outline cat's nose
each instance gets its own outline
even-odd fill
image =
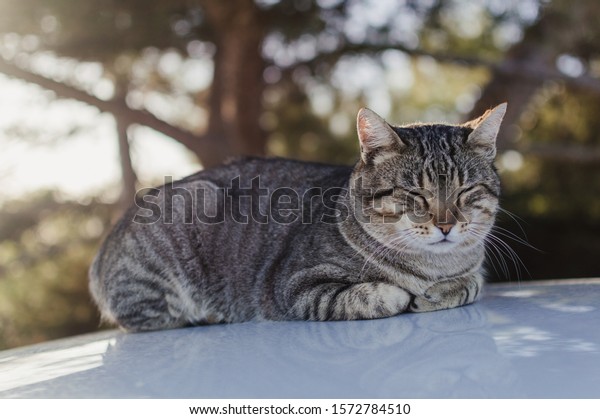
[[[453,223],[439,223],[435,225],[442,231],[442,232],[445,236],[449,234],[452,228],[455,224]]]

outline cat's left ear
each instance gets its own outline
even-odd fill
[[[473,128],[473,130],[468,137],[467,144],[491,159],[495,158],[496,150],[496,138],[498,134],[502,120],[506,112],[507,107],[507,103],[503,103],[488,111],[480,117],[472,121],[466,123],[465,126]]]
[[[367,108],[361,108],[358,113],[357,118],[357,130],[360,143],[362,160],[366,163],[370,153],[377,152],[381,152],[403,146],[403,143],[397,134],[387,122],[373,111]]]

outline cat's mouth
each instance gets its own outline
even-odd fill
[[[430,245],[435,246],[444,246],[453,245],[457,243],[455,242],[450,240],[445,237],[444,238],[436,242],[432,243],[430,243]]]
[[[435,242],[429,243],[427,244],[426,249],[431,252],[438,253],[445,253],[449,252],[454,251],[459,242],[451,240],[446,239],[448,238],[443,238]]]

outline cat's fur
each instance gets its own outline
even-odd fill
[[[146,194],[121,220],[107,238],[90,269],[90,290],[105,319],[133,331],[180,327],[188,325],[259,320],[342,320],[382,318],[408,311],[418,312],[450,308],[471,303],[478,297],[483,283],[484,239],[491,229],[498,208],[499,180],[494,166],[495,140],[507,105],[501,104],[478,119],[463,125],[426,124],[392,127],[372,111],[363,108],[357,117],[362,159],[353,167],[334,166],[277,159],[246,159],[201,172]]]

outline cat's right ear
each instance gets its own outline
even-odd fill
[[[367,163],[368,156],[380,151],[388,150],[403,145],[397,134],[387,122],[373,111],[367,108],[361,108],[358,113],[357,118],[357,130],[360,143],[361,155],[363,162]]]
[[[496,139],[499,132],[500,126],[507,109],[507,103],[502,103],[494,108],[485,112],[482,116],[472,121],[465,123],[466,126],[474,129],[468,136],[467,143],[475,150],[493,160],[496,154]]]

